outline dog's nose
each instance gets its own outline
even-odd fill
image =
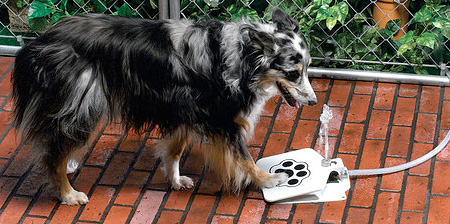
[[[310,100],[309,102],[308,100],[308,105],[311,106],[313,106],[317,104],[317,100]]]

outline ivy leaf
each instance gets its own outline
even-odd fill
[[[59,6],[62,11],[66,11],[67,7],[68,0],[63,0],[60,2],[60,6]]]
[[[117,12],[119,16],[129,17],[133,16],[133,13],[131,9],[128,5],[129,4],[124,3],[118,10]]]
[[[100,13],[104,13],[106,11],[106,7],[105,7],[104,3],[101,2],[103,1],[97,0],[93,0],[91,1],[93,5],[94,12]],[[67,0],[66,1],[67,3]]]
[[[432,49],[434,49],[437,43],[436,39],[433,33],[427,32],[426,32],[422,34],[416,39],[417,44],[428,47]]]
[[[366,46],[361,43],[355,43],[353,46],[353,48],[356,54],[357,53],[361,53],[365,54],[367,51],[367,50]]]
[[[20,0],[16,2],[16,4],[17,8],[21,9],[22,7],[26,6],[26,3],[24,1]]]
[[[232,14],[231,19],[233,21],[240,20],[238,19],[245,18],[251,21],[257,21],[259,18],[257,13],[255,10],[245,7],[241,7],[239,8],[236,7],[232,8],[228,8],[232,11],[228,11]]]
[[[414,33],[413,31],[409,31],[404,35],[398,40],[397,40],[393,42],[397,45],[395,46],[401,47],[403,45],[408,44],[414,41]]]
[[[397,32],[400,29],[401,19],[394,19],[396,20],[391,20],[386,24],[385,29],[386,29],[393,33]]]
[[[205,3],[209,6],[214,7],[218,7],[219,3],[218,0],[204,0]]]
[[[442,35],[447,38],[450,39],[450,19],[442,17],[436,17],[438,18],[434,18],[432,22],[433,25],[441,30]]]
[[[429,75],[429,72],[422,66],[415,66],[413,69],[415,72],[416,73],[418,74]]]
[[[317,21],[321,21],[327,19],[329,16],[329,8],[330,8],[328,4],[324,4],[326,5],[322,5],[318,10],[317,15],[315,20]]]
[[[331,0],[314,0],[313,5],[315,7],[319,6],[328,5],[333,1]]]
[[[336,5],[332,6],[331,6],[328,11],[330,16],[332,16],[338,18],[340,16],[340,12],[338,6]]]
[[[52,25],[59,21],[62,17],[63,14],[58,12],[58,13],[53,14],[50,18],[50,24]]]
[[[42,29],[48,24],[46,18],[42,17],[37,18],[29,19],[29,23],[30,27],[33,31],[37,31]]]
[[[404,44],[400,46],[397,52],[397,54],[398,56],[404,54],[405,52],[414,48],[416,44],[414,43],[409,42],[409,43]]]
[[[332,30],[334,26],[335,26],[337,22],[337,18],[335,17],[328,17],[326,20],[326,25],[329,30]]]
[[[340,23],[343,24],[344,24],[346,18],[348,14],[349,8],[347,3],[345,2],[341,2],[336,5],[339,10],[340,13],[339,14],[338,18],[337,18]]]
[[[384,39],[389,39],[393,34],[399,30],[399,26],[401,21],[401,19],[395,19],[397,20],[392,20],[388,21],[384,29],[379,30],[379,32],[383,38]]]
[[[248,6],[254,1],[250,0],[241,0],[241,2],[246,6]],[[214,0],[218,2],[220,1],[216,0]]]
[[[366,25],[364,25],[363,30],[364,28],[365,32],[363,36],[362,35],[361,39],[365,44],[371,43],[374,40],[377,35],[377,30],[373,27]]]
[[[432,13],[428,8],[424,8],[420,10],[414,15],[414,18],[415,22],[423,22],[431,19],[432,17]]]
[[[450,25],[447,26],[441,29],[441,32],[443,36],[449,39],[450,39]]]
[[[31,21],[31,19],[41,18],[51,14],[52,10],[52,9],[47,7],[46,5],[41,2],[37,1],[34,1],[31,5],[28,13],[28,17]]]

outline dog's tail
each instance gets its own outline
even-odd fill
[[[81,132],[91,132],[106,108],[107,104],[101,82],[87,62],[82,60],[71,48],[53,47],[30,44],[18,52],[12,77],[14,105],[14,126],[26,141],[32,141],[41,137],[46,132],[62,134],[66,137],[77,140]]]
[[[35,117],[37,112],[42,105],[38,105],[45,102],[36,100],[41,98],[38,93],[38,83],[34,74],[39,72],[43,73],[42,68],[38,66],[38,62],[36,59],[37,52],[31,51],[27,45],[17,53],[11,80],[13,85],[14,114],[14,118],[13,122],[14,126],[22,135],[22,137],[27,138],[31,137],[32,133],[29,133],[33,126],[37,126],[35,123],[37,119],[29,117]]]

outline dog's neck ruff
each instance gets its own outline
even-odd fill
[[[262,54],[254,54],[249,43],[250,41],[245,29],[249,27],[256,30],[273,34],[275,29],[272,24],[261,24],[244,21],[226,23],[221,21],[213,20],[195,23],[189,20],[168,20],[167,27],[174,48],[179,56],[186,66],[198,75],[211,76],[212,72],[220,76],[215,78],[221,78],[225,84],[233,94],[239,93],[244,86],[259,87],[253,83],[259,81],[257,77],[259,71],[263,68],[267,69],[270,64],[270,59]],[[252,90],[257,92],[257,89]]]

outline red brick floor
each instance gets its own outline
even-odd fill
[[[11,126],[11,92],[10,75],[13,58],[0,58],[0,223],[314,223],[450,223],[450,151],[448,147],[436,157],[419,166],[406,171],[390,175],[353,178],[347,201],[311,204],[275,205],[265,203],[260,192],[253,188],[248,188],[236,196],[222,192],[213,173],[204,169],[198,146],[191,144],[181,161],[181,173],[194,178],[195,188],[185,191],[172,191],[166,183],[159,168],[162,164],[151,155],[158,136],[149,132],[142,136],[129,135],[126,139],[118,126],[101,127],[98,136],[92,140],[83,168],[70,177],[76,189],[87,192],[91,202],[84,206],[68,206],[59,204],[43,186],[39,168],[31,163],[27,153],[31,147],[20,142]],[[255,159],[307,147],[316,147],[319,125],[318,120],[323,103],[330,105],[335,117],[330,123],[331,147],[335,157],[342,158],[347,168],[375,168],[400,164],[419,157],[436,146],[450,128],[450,88],[414,85],[332,80],[314,78],[312,82],[320,103],[313,107],[303,107],[297,111],[285,104],[277,97],[270,100],[256,129],[254,138],[249,144],[249,149]]]

